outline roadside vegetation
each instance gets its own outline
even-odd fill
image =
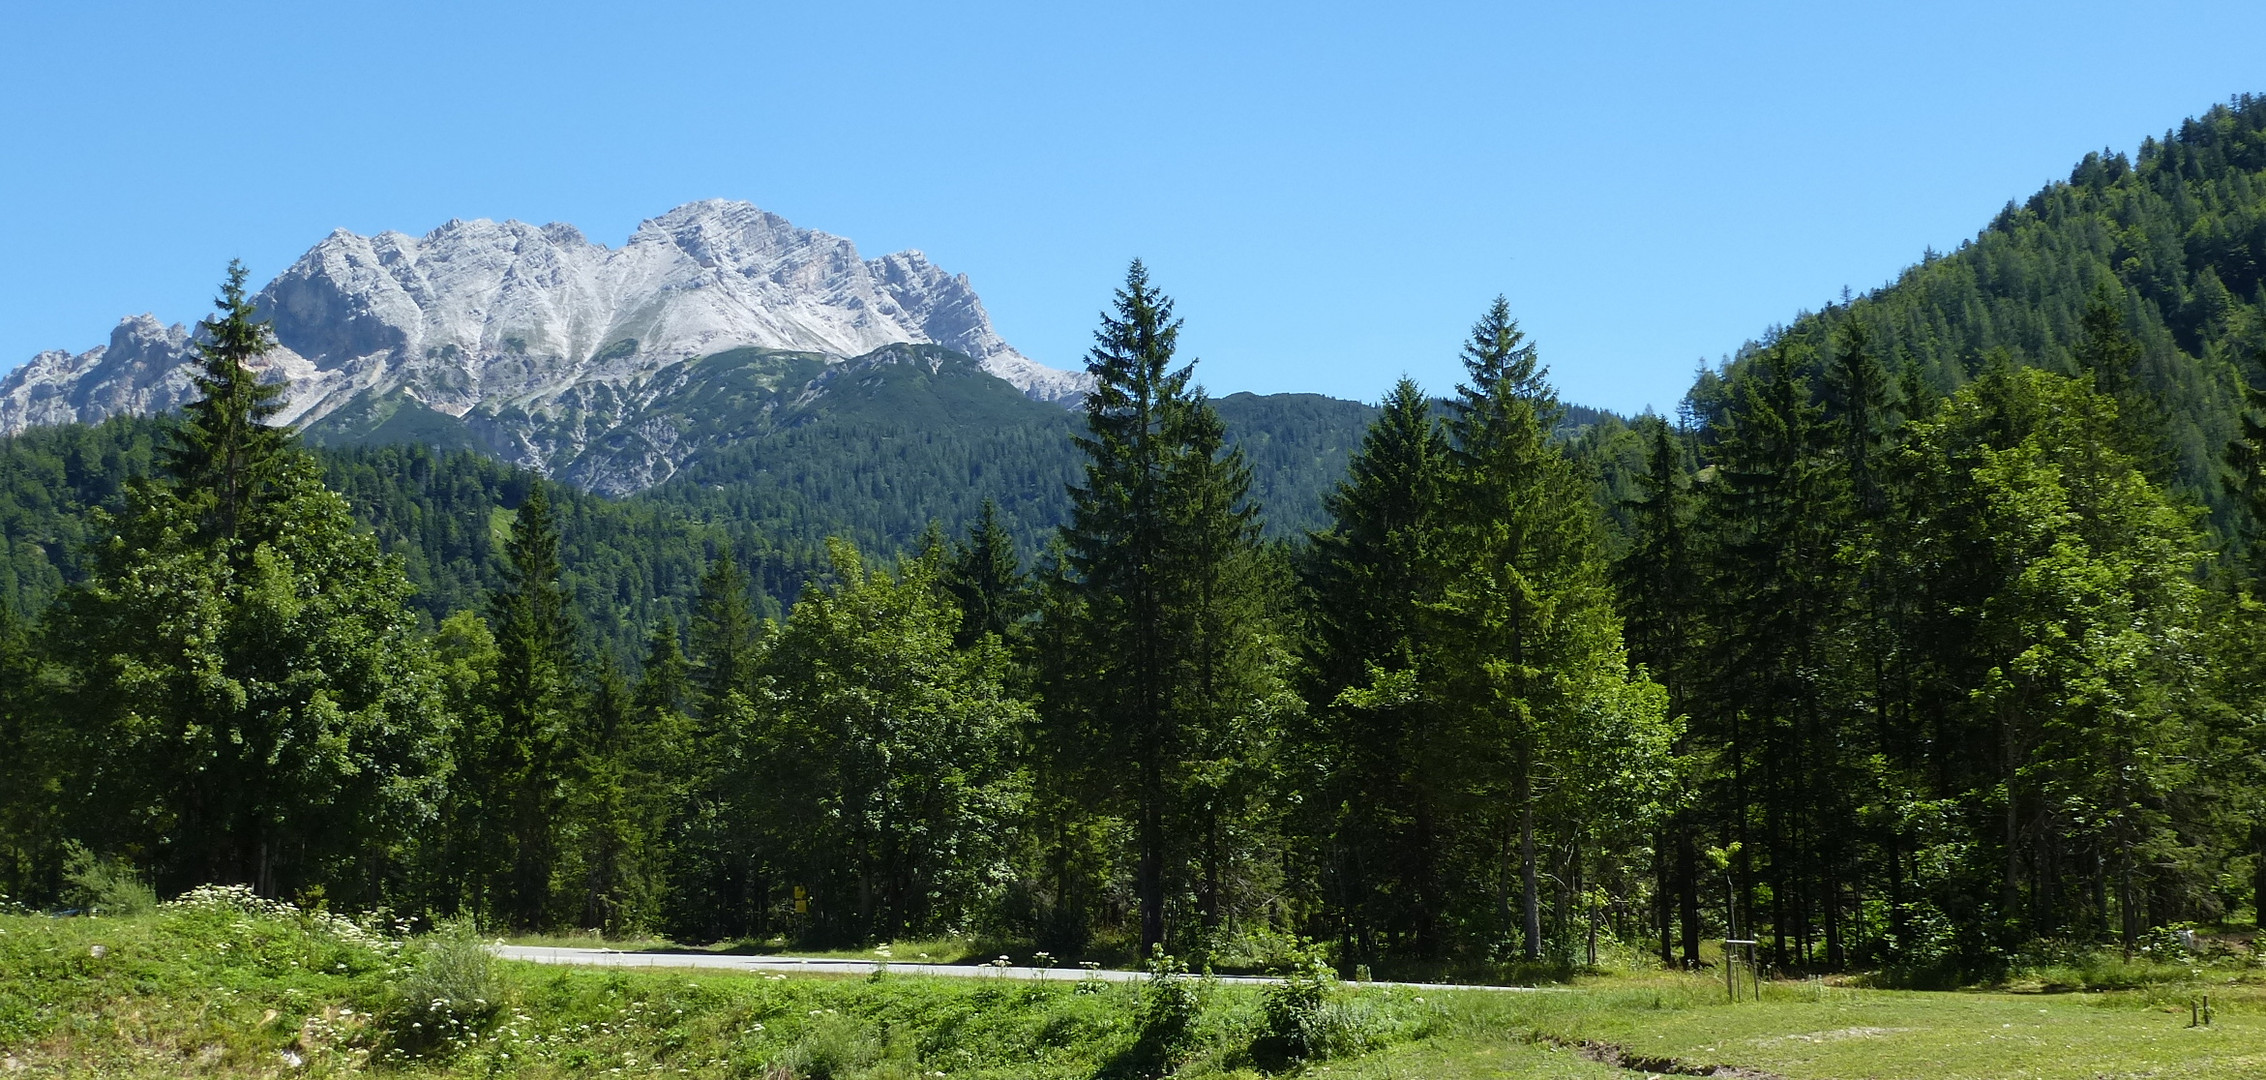
[[[1534,992],[1369,986],[1341,981],[1313,954],[1297,954],[1276,986],[1221,984],[1167,962],[1139,983],[1100,983],[1072,968],[1049,982],[887,975],[856,977],[551,967],[491,960],[486,940],[457,925],[411,934],[407,922],[345,917],[258,898],[243,889],[205,888],[137,915],[56,918],[22,911],[0,915],[0,1068],[7,1076],[264,1077],[375,1074],[423,1077],[695,1076],[806,1080],[915,1077],[1625,1077],[1715,1073],[1753,1078],[1930,1077],[2257,1076],[2266,1066],[2266,970],[2246,948],[2203,947],[2181,956],[2056,958],[2008,973],[1996,989],[1951,992],[1886,989],[1847,979],[1766,981],[1760,999],[1729,1003],[1718,975],[1655,970],[1635,956]],[[2192,1005],[2209,993],[2214,1022],[2190,1027]]]

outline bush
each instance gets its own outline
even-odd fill
[[[1170,1074],[1196,1048],[1198,1023],[1202,1010],[1201,981],[1190,976],[1184,963],[1156,947],[1148,966],[1148,977],[1140,986],[1139,1037],[1109,1071],[1121,1075],[1157,1076]]]
[[[157,909],[158,901],[155,891],[125,859],[99,857],[75,841],[66,844],[64,850],[65,903],[93,914],[127,917],[146,915]]]
[[[395,989],[393,1003],[386,1016],[390,1048],[407,1057],[441,1056],[470,1044],[491,1028],[502,1009],[504,992],[496,974],[493,954],[467,923],[448,923],[407,950],[407,967]]]
[[[1281,1064],[1296,1064],[1354,1055],[1382,1047],[1414,1033],[1410,1023],[1394,1016],[1388,1001],[1382,997],[1347,994],[1323,954],[1309,942],[1300,942],[1290,952],[1288,963],[1280,971],[1282,982],[1262,989],[1263,1032],[1254,1045],[1254,1057]]]
[[[768,1059],[765,1064],[766,1076],[783,1076],[801,1080],[838,1080],[870,1071],[887,1056],[889,1049],[869,1026],[827,1009],[807,1024],[796,1041]]]
[[[1327,1058],[1335,1035],[1326,1016],[1330,993],[1337,980],[1334,971],[1321,956],[1301,944],[1289,949],[1288,962],[1280,973],[1283,981],[1262,989],[1263,1034],[1260,1041],[1262,1056],[1292,1063]]]

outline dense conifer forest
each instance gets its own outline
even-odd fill
[[[1380,971],[1584,963],[1615,941],[1696,965],[1704,938],[1748,936],[1783,970],[1978,971],[2038,948],[2138,947],[2179,926],[2266,918],[2266,375],[2266,100],[2241,97],[2123,155],[2100,152],[1953,251],[1775,330],[1699,376],[1677,417],[1620,418],[1563,405],[1506,300],[1476,311],[1457,387],[1391,386],[1374,409],[1314,398],[1207,398],[1177,346],[1174,304],[1136,261],[1100,322],[1084,411],[953,441],[879,398],[744,454],[721,454],[640,497],[605,500],[463,453],[411,445],[313,449],[262,423],[276,395],[242,366],[267,343],[235,270],[201,336],[200,399],[179,417],[33,431],[0,448],[0,892],[58,906],[87,866],[117,865],[172,893],[206,882],[502,926],[845,944],[948,932],[1025,941],[1058,954],[1208,955],[1299,936]],[[813,476],[744,482],[783,461]]]

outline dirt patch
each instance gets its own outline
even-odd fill
[[[1722,1080],[1786,1080],[1778,1074],[1749,1067],[1689,1063],[1678,1059],[1637,1054],[1617,1045],[1593,1040],[1559,1044],[1573,1046],[1584,1058],[1621,1069],[1662,1075],[1718,1078]]]

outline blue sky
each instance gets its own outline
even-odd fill
[[[126,313],[197,319],[231,256],[264,282],[331,229],[426,231],[453,217],[565,221],[618,245],[641,220],[698,197],[736,197],[855,241],[868,256],[910,247],[971,278],[1004,336],[1037,360],[1075,368],[1127,259],[1142,256],[1188,320],[1182,343],[1212,392],[1301,390],[1373,399],[1404,371],[1437,392],[1454,385],[1458,339],[1496,293],[1506,294],[1568,399],[1625,410],[1673,407],[1696,364],[1839,294],[1880,284],[1931,245],[1945,251],[2096,147],[2127,149],[2238,91],[2266,92],[2266,4],[1513,4],[424,4],[8,4],[0,28],[0,369],[45,348],[95,346]]]

